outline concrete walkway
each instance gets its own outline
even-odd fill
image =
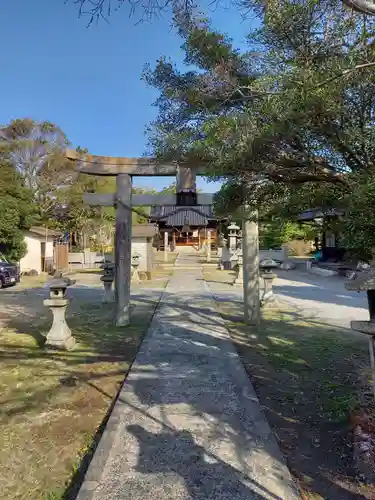
[[[272,433],[222,320],[216,312],[214,302],[194,257],[183,255],[178,259],[177,265],[195,264],[197,269],[183,270],[177,268],[166,289],[135,362],[122,390],[79,493],[78,500],[248,500],[252,499],[293,500],[299,498]]]

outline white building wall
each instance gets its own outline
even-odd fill
[[[20,260],[20,268],[21,272],[29,271],[35,269],[39,274],[41,271],[41,242],[39,238],[32,235],[32,233],[26,233],[25,237],[25,241],[27,246],[27,252],[25,256]]]
[[[147,261],[147,250],[148,244],[146,240],[141,240],[136,239],[138,240],[132,240],[131,246],[131,250],[132,254],[136,253],[140,254],[139,261],[139,271],[146,271],[148,270]]]
[[[54,253],[54,249],[53,242],[51,239],[51,241],[47,241],[46,246],[46,252],[45,257],[48,258],[53,258]]]
[[[259,254],[259,258],[260,260],[267,259],[272,259],[283,262],[288,259],[288,248],[285,246],[280,247],[282,248],[265,250],[266,249],[260,249]]]

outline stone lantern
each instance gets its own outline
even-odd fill
[[[261,275],[264,281],[264,290],[263,295],[261,301],[261,305],[264,306],[265,304],[274,300],[273,288],[272,287],[273,281],[276,276],[273,272],[275,269],[279,267],[278,263],[272,259],[263,259],[259,265],[261,271]]]
[[[55,349],[60,349],[71,350],[75,344],[75,340],[71,333],[71,331],[66,322],[65,315],[69,301],[66,295],[67,287],[75,283],[75,281],[65,277],[64,279],[61,274],[52,278],[48,284],[50,291],[50,298],[44,300],[44,305],[51,309],[53,316],[53,322],[50,330],[47,335],[45,346]]]
[[[375,271],[373,270],[369,272],[363,272],[361,275],[345,284],[347,290],[360,292],[361,291],[366,291],[368,300],[369,320],[367,321],[351,321],[351,328],[356,331],[363,333],[369,336],[369,348],[370,362],[372,374],[372,388],[374,397],[375,399]]]
[[[220,248],[221,251],[219,256],[218,269],[222,270],[230,268],[229,267],[230,261],[230,257],[229,250],[227,246],[227,239],[223,237],[221,241],[222,246]]]
[[[224,246],[224,235],[221,233],[219,233],[217,237],[217,255],[221,260],[222,254],[222,250]]]
[[[140,254],[136,253],[135,252],[132,256],[131,267],[132,265],[132,276],[131,281],[135,283],[139,283],[140,281],[138,270],[140,264],[139,260],[140,258]]]
[[[243,255],[242,250],[239,250],[237,253],[238,258],[237,263],[238,268],[237,269],[237,275],[235,280],[233,284],[235,286],[243,286]]]
[[[235,251],[237,248],[237,240],[240,229],[240,227],[234,223],[232,222],[230,226],[228,226],[228,227],[229,247],[230,251]]]
[[[114,293],[112,289],[112,285],[114,281],[115,269],[115,263],[106,263],[102,265],[103,270],[103,274],[100,279],[103,283],[104,287],[104,294],[102,300],[103,303],[110,303],[115,302]]]

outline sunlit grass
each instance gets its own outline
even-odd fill
[[[71,300],[68,310],[68,323],[77,341],[75,349],[69,352],[44,350],[41,345],[51,323],[51,318],[46,312],[41,299],[31,300],[34,292],[22,298],[30,301],[31,312],[11,319],[9,325],[2,329],[0,341],[1,370],[0,385],[0,440],[1,498],[5,500],[21,499],[37,500],[41,499],[56,500],[61,499],[68,482],[80,467],[80,460],[92,443],[92,439],[133,361],[159,300],[162,289],[144,301],[137,302],[132,311],[132,325],[125,328],[119,328],[113,325],[114,311],[112,305],[101,305],[99,293],[89,303],[83,299]]]

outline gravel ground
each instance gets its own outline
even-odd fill
[[[322,277],[298,270],[282,271],[277,272],[278,276],[274,281],[274,292],[279,299],[293,307],[302,315],[323,323],[346,328],[350,328],[350,320],[368,320],[368,315],[366,294],[347,291],[345,287],[345,279],[337,276],[329,277]],[[242,301],[242,288],[233,286],[217,281],[209,281],[210,289],[219,301],[229,299],[235,302]]]
[[[368,320],[368,314],[366,294],[363,292],[358,293],[345,290],[345,278],[336,276],[330,277],[323,277],[312,275],[306,272],[293,270],[291,271],[278,271],[278,277],[275,281],[274,291],[281,299],[308,316],[326,323],[343,327],[349,328],[351,320]]]

